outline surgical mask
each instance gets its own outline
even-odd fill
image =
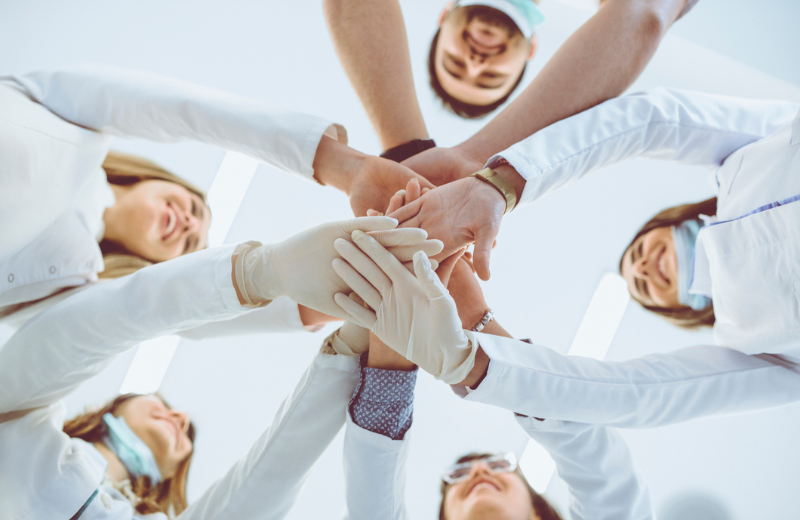
[[[103,420],[106,425],[108,434],[103,438],[103,442],[119,459],[134,479],[144,476],[149,476],[153,485],[161,482],[162,477],[151,450],[130,428],[122,417],[118,418],[109,413],[103,415]]]
[[[533,36],[535,27],[542,24],[545,20],[545,16],[536,4],[531,0],[464,0],[456,2],[453,8],[472,6],[484,6],[496,9],[509,16],[519,29],[525,38],[529,39]]]
[[[678,278],[678,302],[698,311],[708,307],[711,302],[706,296],[698,294],[690,294],[689,291],[692,281],[695,245],[702,223],[698,220],[687,220],[678,225],[671,228],[677,262]]]

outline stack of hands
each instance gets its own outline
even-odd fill
[[[370,355],[387,356],[386,345],[399,356],[395,361],[383,361],[404,370],[417,365],[437,378],[451,384],[470,384],[478,380],[484,367],[474,370],[478,344],[471,330],[489,311],[476,276],[471,254],[463,247],[442,259],[437,270],[436,261],[428,258],[432,249],[415,251],[412,265],[403,261],[412,248],[403,249],[404,256],[396,256],[397,249],[388,249],[374,236],[356,229],[350,239],[339,238],[334,241],[335,250],[342,257],[332,260],[333,269],[352,291],[338,292],[333,299],[347,317],[347,324],[339,331],[337,341],[348,346],[336,348],[343,353],[358,353],[370,348]],[[391,198],[386,213],[396,215],[411,208],[424,208],[427,196],[437,204],[442,200],[433,196],[442,189],[421,188],[417,180],[412,179],[405,188]],[[380,218],[378,210],[368,210],[370,218]],[[373,333],[371,339],[366,333],[367,328]],[[499,195],[489,193],[501,203]],[[480,181],[465,179],[480,186]],[[361,334],[353,332],[363,326]],[[405,231],[413,228],[395,230]]]

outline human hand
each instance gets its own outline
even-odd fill
[[[471,261],[471,255],[467,253],[459,259],[454,268],[448,285],[448,289],[456,304],[463,329],[470,330],[485,316],[489,309],[480,285],[474,271]]]
[[[426,240],[426,232],[418,229],[394,229],[398,222],[386,217],[363,217],[321,225],[298,234],[278,244],[252,246],[239,252],[234,269],[235,284],[246,303],[263,303],[284,295],[298,303],[332,316],[343,318],[347,317],[334,300],[334,294],[347,289],[347,285],[334,273],[331,263],[338,256],[333,244],[336,239],[349,240],[352,231],[370,232],[376,241],[386,246],[402,261],[409,261],[416,251],[424,251],[428,254],[441,251],[441,243],[435,240]]]
[[[424,151],[405,160],[401,163],[410,168],[437,186],[443,185],[466,177],[484,168],[484,162],[472,157],[458,148],[437,147]]]
[[[431,238],[440,239],[444,244],[444,249],[437,259],[447,257],[474,242],[474,258],[476,270],[481,279],[488,280],[490,276],[489,263],[492,246],[499,232],[501,222],[506,206],[505,200],[500,193],[491,186],[475,178],[469,177],[445,185],[429,191],[413,202],[388,215],[401,221],[401,227],[413,227],[425,229]]]
[[[381,212],[385,212],[393,195],[398,191],[404,188],[410,180],[416,179],[422,187],[432,188],[435,186],[421,176],[415,173],[407,167],[392,161],[378,157],[366,157],[351,183],[349,194],[351,208],[356,216],[362,216],[367,215],[367,210],[372,209]]]
[[[433,270],[425,253],[414,254],[414,268],[416,277],[407,271],[397,259],[375,240],[364,233],[356,231],[353,235],[354,244],[345,240],[336,240],[335,248],[343,257],[333,261],[333,267],[351,289],[363,299],[371,309],[359,306],[342,293],[335,295],[336,302],[347,314],[349,320],[369,328],[385,343],[396,352],[436,377],[450,384],[460,383],[469,373],[474,364],[475,351],[474,344],[462,329],[455,303]]]

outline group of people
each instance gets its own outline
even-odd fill
[[[0,509],[8,519],[278,519],[289,511],[316,460],[343,426],[347,519],[406,519],[404,487],[417,370],[422,369],[453,388],[455,397],[508,409],[528,435],[550,452],[571,494],[569,517],[575,520],[654,518],[648,490],[616,428],[649,428],[707,416],[776,407],[800,400],[800,317],[797,298],[800,173],[800,104],[665,89],[622,95],[643,69],[669,27],[692,8],[695,0],[601,0],[594,16],[574,33],[523,91],[472,138],[452,148],[438,148],[428,134],[414,88],[405,29],[398,0],[323,0],[325,16],[336,51],[385,151],[380,158],[349,148],[345,128],[331,121],[150,74],[90,67],[0,77],[0,322],[16,329],[0,350]],[[713,327],[715,343],[615,363],[562,355],[533,341],[510,338],[486,302],[477,279],[490,280],[490,254],[504,215],[598,169],[637,156],[713,167],[717,197],[666,209],[644,224],[620,257],[619,268],[634,301],[680,327]],[[264,432],[241,460],[194,503],[186,504],[186,480],[193,453],[194,428],[187,414],[171,407],[158,395],[126,395],[67,420],[63,397],[143,340],[173,333],[195,338],[312,328],[337,319],[344,324],[324,340],[319,352]],[[239,152],[347,194],[355,218],[320,225],[275,244],[247,243],[207,247],[212,211],[202,190],[146,159],[109,150],[112,135],[168,142],[192,140]],[[446,4],[430,47],[429,82],[445,107],[463,118],[481,117],[506,104],[538,47],[536,29],[545,16],[535,0],[463,0]],[[552,520],[563,517],[525,481],[513,453],[487,453],[476,449],[442,471],[440,519]]]

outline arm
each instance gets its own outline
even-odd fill
[[[601,361],[579,356],[565,356],[545,347],[478,333],[473,333],[488,361],[482,366],[477,362],[467,382],[478,379],[477,374],[485,370],[485,377],[467,399],[491,404],[534,417],[630,428],[655,427],[712,415],[741,413],[785,405],[800,400],[800,368],[794,363],[770,354],[747,355],[735,350],[713,346],[695,346],[663,354],[654,354],[622,362]]]
[[[96,67],[82,67],[49,72],[36,72],[4,80],[24,90],[28,96],[69,122],[108,134],[125,137],[134,137],[163,142],[194,140],[245,154],[287,171],[297,173],[310,179],[313,174],[312,163],[323,133],[346,143],[344,128],[318,117],[286,110],[256,101],[235,96],[213,89],[147,73]]]
[[[619,433],[610,428],[578,423],[550,420],[541,421],[531,417],[517,416],[517,420],[533,440],[547,450],[554,460],[559,475],[568,485],[570,496],[570,516],[572,520],[645,520],[655,518],[647,486],[634,466],[630,451]]]
[[[217,520],[240,518],[248,512],[258,510],[258,519],[277,520],[285,517],[295,502],[315,463],[339,432],[345,421],[346,407],[358,378],[357,358],[331,354],[323,347],[323,352],[317,355],[293,391],[282,404],[269,427],[256,441],[245,456],[235,464],[227,474],[213,485],[180,516],[180,520]]]
[[[96,286],[73,295],[34,317],[18,330],[0,351],[0,413],[49,405],[59,400],[83,382],[101,371],[119,354],[145,340],[198,326],[209,321],[232,319],[248,311],[239,304],[231,280],[231,257],[233,246],[202,251],[143,269],[129,276]]]
[[[769,134],[776,129],[791,122],[798,109],[797,104],[715,96],[677,90],[655,89],[651,91],[613,99],[584,112],[549,126],[490,159],[488,164],[516,190],[518,206],[526,204],[595,170],[634,157],[666,159],[692,164],[718,165],[732,152]],[[431,237],[443,240],[444,255],[475,241],[475,266],[482,279],[488,279],[491,246],[499,231],[505,205],[504,197],[492,187],[476,179],[466,178],[441,186],[390,215],[406,225],[425,228]],[[501,167],[494,163],[500,157],[510,163]]]
[[[408,444],[405,439],[412,422],[413,394],[417,371],[415,366],[390,349],[371,333],[369,352],[361,357],[360,377],[350,404],[345,436],[344,459],[347,512],[344,518],[351,520],[383,518],[400,520],[406,518],[405,503],[405,464],[408,453]]]
[[[428,135],[418,103],[414,86],[405,27],[400,6],[398,0],[326,0],[323,4],[327,25],[339,59],[378,136],[382,149],[386,150],[416,139],[427,139]]]

